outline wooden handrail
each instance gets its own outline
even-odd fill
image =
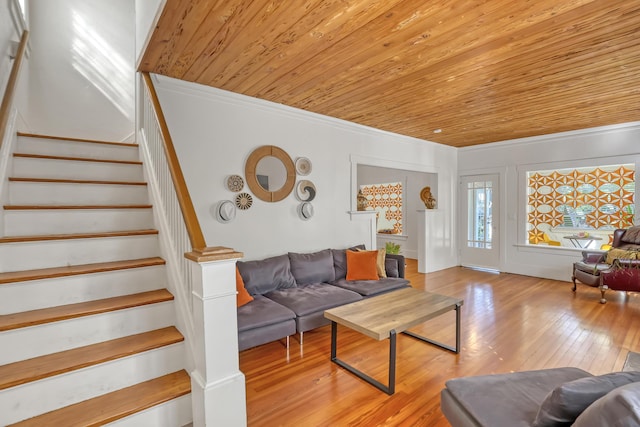
[[[159,127],[162,135],[164,151],[167,159],[168,165],[173,181],[176,193],[190,240],[193,249],[201,251],[206,247],[206,242],[194,209],[192,201],[185,182],[183,173],[180,166],[164,115],[161,108],[152,80],[148,72],[143,72],[142,75],[149,91],[150,97],[158,122]]]
[[[0,147],[5,136],[7,124],[9,119],[10,109],[13,102],[13,98],[16,90],[17,82],[22,62],[24,57],[29,36],[29,32],[24,29],[20,42],[11,70],[0,108]]]
[[[203,262],[211,260],[218,260],[236,258],[242,257],[242,253],[237,252],[230,248],[222,247],[207,247],[189,192],[186,185],[165,118],[163,113],[152,81],[148,72],[143,72],[142,75],[149,92],[151,102],[154,109],[162,136],[164,150],[180,207],[193,251],[184,255],[195,262]]]

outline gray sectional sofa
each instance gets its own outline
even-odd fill
[[[238,308],[238,342],[240,351],[299,333],[301,343],[305,332],[331,323],[324,317],[324,310],[409,286],[409,281],[404,279],[405,271],[405,260],[403,256],[386,254],[385,269],[388,277],[377,280],[346,281],[346,249],[326,249],[312,253],[290,253],[261,260],[236,262],[246,288],[254,300]],[[363,245],[350,249],[364,249]]]

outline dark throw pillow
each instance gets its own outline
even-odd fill
[[[399,274],[398,259],[386,258],[385,261],[385,268],[387,275],[387,277],[394,278],[399,278]]]
[[[287,254],[255,261],[238,261],[236,264],[244,281],[245,287],[251,295],[262,294],[278,289],[282,289],[296,287],[296,282],[294,277],[291,272],[289,258]]]
[[[622,242],[634,244],[640,244],[640,226],[635,226],[627,229],[623,235],[621,239]]]
[[[570,426],[582,412],[594,402],[611,391],[622,386],[640,381],[640,372],[616,372],[597,376],[587,377],[564,383],[550,392],[542,403],[532,427]]]
[[[291,271],[298,285],[312,284],[316,283],[331,282],[335,280],[334,259],[330,249],[326,249],[318,252],[302,254],[298,253],[288,253],[291,267]]]
[[[615,389],[596,401],[591,405],[578,417],[573,425],[575,427],[591,427],[595,426],[620,427],[640,427],[640,382],[625,385]]]

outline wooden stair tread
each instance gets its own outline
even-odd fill
[[[159,257],[144,258],[132,260],[116,261],[69,266],[10,272],[0,273],[0,284],[60,277],[84,274],[89,274],[117,270],[145,267],[165,264],[165,260]]]
[[[10,427],[29,427],[54,426],[77,427],[97,427],[117,420],[141,411],[190,393],[191,387],[189,375],[182,370],[167,375],[116,391],[23,421],[14,424]]]
[[[153,207],[149,204],[135,204],[133,205],[4,205],[4,210],[73,210],[75,209],[80,210],[103,209],[148,209]]]
[[[62,141],[80,142],[113,145],[127,147],[136,148],[139,146],[134,143],[127,143],[111,141],[107,141],[90,139],[79,138],[63,137],[47,135],[18,132],[17,135],[23,137],[47,139]]]
[[[141,230],[120,231],[108,232],[82,233],[70,234],[37,235],[21,236],[12,236],[0,237],[0,244],[5,243],[27,242],[40,241],[63,240],[79,239],[98,238],[120,237],[123,236],[132,236],[151,235],[158,234],[158,230],[154,229],[143,229]]]
[[[92,180],[70,179],[39,178],[19,177],[9,177],[9,182],[17,182],[40,183],[54,183],[77,184],[86,184],[109,185],[141,186],[147,186],[146,182],[123,181],[101,180]]]
[[[166,289],[145,292],[103,299],[71,304],[3,315],[0,315],[0,332],[10,330],[80,317],[108,312],[123,309],[174,300],[173,295]]]
[[[22,153],[14,153],[13,157],[31,158],[55,160],[82,161],[89,162],[112,163],[125,164],[138,165],[142,165],[141,161],[120,160],[112,159],[107,159],[93,158],[81,157],[61,156],[45,155]]]
[[[99,343],[76,348],[12,363],[0,366],[0,390],[31,382],[87,367],[114,360],[183,341],[185,339],[175,327],[171,326],[165,328],[137,334]]]

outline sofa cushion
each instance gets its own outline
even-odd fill
[[[337,280],[346,278],[347,267],[346,260],[346,249],[332,249],[332,253],[334,261],[335,278]],[[356,249],[364,250],[366,246],[362,245],[358,245],[348,249],[351,250],[358,250]]]
[[[245,305],[238,307],[237,312],[238,331],[241,332],[248,330],[262,327],[282,322],[295,318],[295,313],[289,309],[271,300],[260,295],[256,295],[253,301]]]
[[[297,285],[302,285],[314,283],[329,282],[335,280],[334,262],[331,249],[328,249],[317,252],[304,254],[290,252],[288,255],[290,260],[291,271],[296,281]]]
[[[538,409],[548,393],[560,384],[577,379],[592,376],[588,372],[575,368],[554,368],[541,370],[458,378],[446,382],[446,387],[456,403],[482,426],[530,427],[537,414]]]
[[[590,263],[586,263],[581,261],[574,263],[574,269],[581,271],[594,275],[598,275],[601,271],[608,270],[611,266],[605,263],[596,263],[598,264]]]
[[[320,283],[301,286],[296,288],[282,289],[276,290],[265,294],[266,297],[292,310],[298,316],[304,316],[316,312],[321,311],[341,305],[357,301],[362,299],[361,295],[354,292],[327,284]]]
[[[398,278],[399,276],[399,272],[398,261],[399,260],[386,257],[385,262],[385,268],[386,274],[388,278]]]
[[[573,425],[575,427],[610,426],[621,427],[640,427],[640,383],[637,382],[616,388],[599,399],[591,405],[578,417]]]
[[[374,280],[378,279],[377,264],[378,251],[353,251],[349,250],[346,252],[347,266],[346,280]]]
[[[635,226],[627,229],[621,238],[621,241],[627,243],[633,244],[640,245],[640,226]]]
[[[345,279],[338,280],[331,282],[332,285],[353,291],[367,297],[387,292],[393,290],[404,288],[409,286],[409,281],[404,279],[387,277],[382,279],[374,280],[349,281]]]
[[[590,405],[598,399],[618,387],[631,383],[640,381],[640,372],[615,372],[602,375],[582,378],[561,384],[547,395],[538,412],[532,427],[551,427],[564,424],[571,425],[581,413]]]
[[[245,284],[245,287],[251,295],[263,294],[276,289],[284,289],[296,286],[295,279],[290,270],[290,263],[288,254],[278,256],[254,261],[238,261],[237,265]]]
[[[236,297],[237,307],[240,307],[252,301],[253,297],[249,294],[245,287],[244,282],[241,276],[237,267],[236,268],[236,290],[237,292]]]

